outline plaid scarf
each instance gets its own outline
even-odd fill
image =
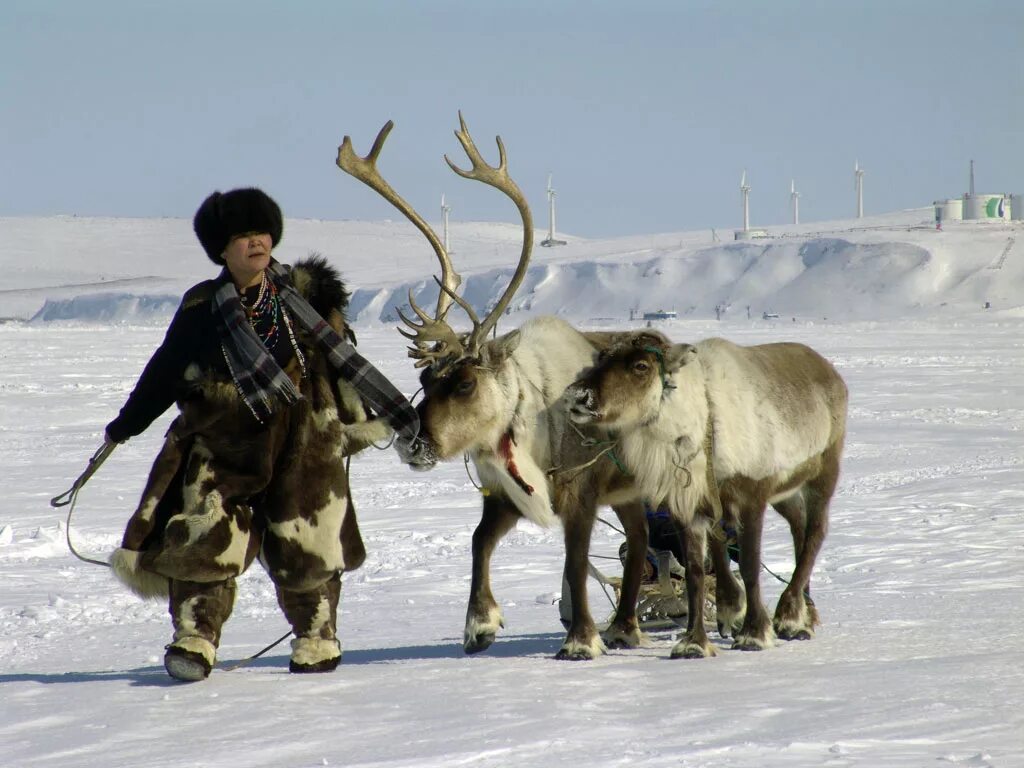
[[[358,392],[377,414],[387,420],[403,442],[415,444],[419,429],[419,418],[413,406],[393,384],[369,362],[357,353],[353,345],[342,338],[290,284],[288,267],[272,260],[268,272],[286,309],[299,326],[309,333],[326,354],[329,362]],[[213,311],[222,321],[218,323],[224,356],[239,394],[261,424],[269,418],[278,402],[290,405],[302,396],[261,341],[249,322],[234,284],[226,270],[221,275],[223,283],[214,294]]]

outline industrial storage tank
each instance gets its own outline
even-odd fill
[[[945,222],[963,219],[963,200],[958,198],[954,199],[938,200],[933,203],[935,210],[935,220]]]
[[[972,195],[968,193],[963,196],[963,212],[962,216],[964,220],[1005,220],[1010,218],[1010,199],[1004,194],[980,194]]]

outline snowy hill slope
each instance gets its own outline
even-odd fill
[[[1018,309],[1024,302],[1024,227],[1020,223],[950,222],[939,232],[929,223],[930,209],[918,209],[865,219],[773,228],[765,240],[722,241],[732,233],[688,232],[602,240],[571,238],[565,247],[534,249],[530,270],[510,309],[517,325],[530,314],[553,313],[576,319],[626,320],[632,310],[664,309],[696,317],[714,316],[717,307],[734,315],[771,313],[808,319],[860,319],[979,311],[987,301],[994,310]],[[0,218],[0,265],[6,278],[0,292],[0,319],[164,321],[185,288],[216,271],[199,250],[186,219]],[[406,221],[382,222],[289,220],[276,256],[287,263],[315,250],[339,267],[353,291],[352,316],[359,323],[394,322],[411,289],[419,304],[430,307],[436,297],[436,260],[422,236]],[[463,295],[479,312],[494,303],[505,287],[518,259],[520,229],[508,223],[455,223],[451,229],[453,259],[464,280]]]

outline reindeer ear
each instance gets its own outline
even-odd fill
[[[505,361],[513,352],[517,348],[520,341],[520,330],[514,330],[504,336],[486,343],[481,348],[481,360],[484,365],[490,367],[496,367]]]
[[[664,352],[664,359],[667,372],[672,373],[689,364],[697,357],[697,349],[693,344],[673,344]]]

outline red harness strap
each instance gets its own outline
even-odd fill
[[[517,467],[513,457],[512,448],[514,442],[511,429],[500,439],[498,447],[498,453],[505,462],[506,468],[512,478],[527,495],[532,495],[536,490],[523,479]]]

